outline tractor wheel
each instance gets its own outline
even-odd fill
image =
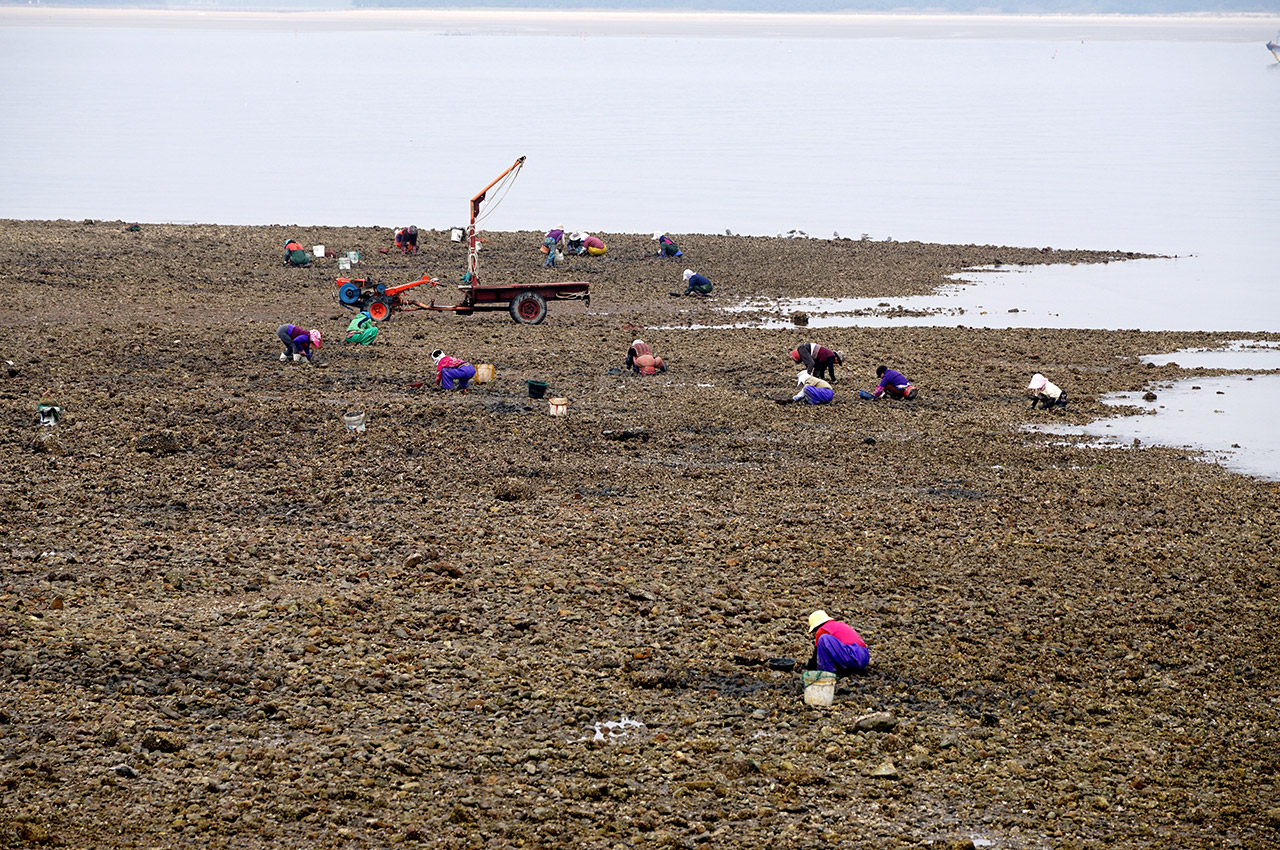
[[[340,302],[345,305],[351,306],[356,304],[360,299],[360,292],[359,287],[352,283],[348,282],[339,287],[338,293]]]
[[[391,313],[390,305],[385,297],[379,297],[370,302],[367,308],[371,318],[375,321],[380,321],[389,320]]]
[[[531,291],[525,291],[518,294],[510,303],[509,311],[514,322],[526,324],[537,324],[543,321],[547,313],[547,307],[545,299],[538,293]]]

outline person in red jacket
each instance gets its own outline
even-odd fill
[[[456,389],[463,392],[467,391],[469,381],[476,376],[474,366],[461,359],[447,355],[441,349],[436,349],[432,354],[436,370],[434,385],[436,389],[449,390]]]
[[[417,244],[418,230],[416,226],[410,226],[408,227],[396,229],[393,236],[394,240],[394,247],[406,254],[412,254],[417,253],[418,248]]]
[[[809,615],[808,622],[809,633],[813,635],[815,646],[814,653],[805,668],[821,670],[840,676],[846,676],[865,671],[870,662],[869,650],[858,632],[847,624],[833,619],[823,610],[816,610]]]
[[[805,342],[788,354],[795,363],[803,363],[807,372],[817,378],[821,379],[825,373],[829,375],[831,382],[835,382],[834,365],[844,363],[844,353],[813,343]]]

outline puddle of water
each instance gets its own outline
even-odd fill
[[[623,715],[619,720],[599,722],[587,730],[588,734],[581,738],[573,739],[569,742],[599,741],[625,737],[633,729],[642,729],[646,727],[644,723]]]
[[[1136,438],[1142,443],[1189,449],[1236,472],[1268,480],[1280,481],[1280,432],[1274,419],[1280,411],[1280,373],[1193,378],[1153,386],[1155,401],[1144,401],[1141,393],[1117,393],[1102,398],[1103,403],[1114,406],[1131,406],[1155,413],[1102,419],[1082,426],[1052,424],[1027,426],[1030,431],[1062,435],[1084,435],[1097,439],[1102,446],[1131,445]]]
[[[1280,342],[1261,340],[1235,340],[1220,348],[1208,349],[1202,348],[1184,349],[1168,354],[1143,356],[1140,361],[1156,365],[1175,364],[1182,368],[1280,370]]]

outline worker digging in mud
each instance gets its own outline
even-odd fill
[[[848,624],[833,619],[823,610],[816,610],[808,616],[808,631],[814,638],[814,653],[805,666],[805,670],[822,670],[842,677],[864,672],[870,664],[869,650],[861,636]]]
[[[813,405],[826,404],[832,402],[834,398],[834,391],[830,384],[824,380],[815,377],[802,370],[797,377],[797,382],[800,388],[796,395],[788,399],[777,400],[779,404],[786,404],[803,401],[808,404]]]
[[[447,355],[442,350],[438,349],[431,353],[436,367],[436,374],[433,389],[467,391],[469,381],[476,375],[474,366],[461,359]]]
[[[350,322],[347,329],[344,343],[349,343],[369,345],[376,339],[379,330],[368,311],[364,311],[357,314]]]
[[[708,297],[712,290],[712,283],[706,276],[694,272],[690,269],[685,269],[682,275],[686,285],[686,289],[683,293],[674,291],[669,294],[676,297],[694,295]]]
[[[792,360],[797,363],[803,362],[806,370],[811,374],[819,378],[823,378],[824,372],[828,374],[831,382],[835,382],[834,365],[839,364],[844,364],[844,353],[840,351],[835,351],[814,343],[803,343],[789,353]]]
[[[283,363],[291,359],[296,362],[301,361],[305,357],[310,363],[314,351],[321,349],[323,344],[322,333],[317,329],[308,329],[291,324],[280,325],[277,331],[277,335],[285,346],[285,350],[279,358]]]
[[[918,391],[903,374],[884,365],[877,366],[876,375],[881,379],[876,388],[869,392],[865,390],[860,391],[860,397],[867,399],[874,399],[886,394],[893,398],[911,400],[916,398]]]
[[[303,266],[309,265],[311,258],[310,254],[295,240],[291,239],[286,242],[284,253],[284,265]]]
[[[395,230],[393,236],[394,247],[405,254],[416,254],[418,249],[417,244],[418,230],[416,226],[410,226],[401,228]]]
[[[1065,408],[1067,404],[1067,396],[1058,386],[1049,381],[1044,375],[1036,373],[1027,387],[1027,392],[1031,397],[1031,408],[1035,409],[1038,403],[1046,410],[1060,407]]]
[[[666,258],[679,257],[683,256],[683,252],[678,247],[673,239],[668,235],[664,233],[654,233],[653,240],[659,242],[658,251],[658,256]]]
[[[546,256],[543,262],[544,267],[555,268],[557,260],[557,253],[563,251],[565,239],[565,232],[562,225],[558,225],[545,234],[541,250]]]
[[[625,366],[637,374],[644,375],[655,375],[658,371],[667,372],[667,367],[663,359],[652,354],[651,347],[641,339],[635,339],[629,348],[625,362]]]
[[[575,233],[570,236],[568,252],[576,255],[600,256],[606,253],[607,247],[603,241],[593,235],[582,233]]]

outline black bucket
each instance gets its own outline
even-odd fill
[[[528,394],[530,398],[538,399],[543,398],[549,386],[546,382],[530,380],[527,382]]]

